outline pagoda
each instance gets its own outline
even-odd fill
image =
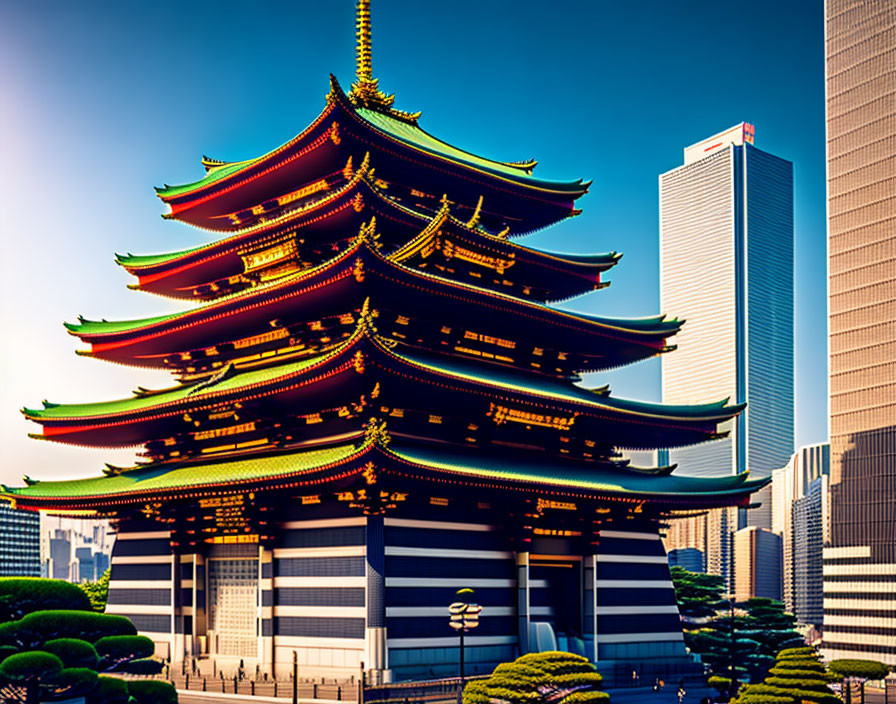
[[[555,304],[603,287],[620,254],[563,254],[524,246],[516,238],[574,216],[588,183],[546,181],[533,176],[535,161],[499,162],[471,154],[431,136],[419,126],[419,114],[397,111],[371,72],[369,0],[357,0],[357,78],[347,93],[332,75],[324,111],[298,136],[260,158],[231,163],[203,157],[204,177],[191,184],[156,189],[171,218],[220,235],[213,243],[154,256],[117,255],[117,262],[136,278],[131,289],[196,302],[188,311],[139,320],[76,322],[65,327],[86,346],[79,354],[130,366],[170,370],[174,385],[103,403],[51,404],[22,412],[41,427],[39,439],[93,447],[139,447],[136,467],[107,466],[102,477],[68,481],[33,481],[0,495],[22,509],[112,519],[117,531],[107,611],[126,615],[174,662],[205,656],[283,676],[297,651],[303,674],[354,675],[361,664],[378,680],[454,674],[459,651],[446,611],[458,588],[471,586],[483,607],[480,628],[466,639],[467,672],[484,672],[522,652],[559,648],[585,654],[606,671],[687,661],[660,531],[667,517],[724,506],[744,506],[763,483],[742,475],[713,478],[678,477],[671,467],[632,467],[618,452],[711,442],[743,408],[726,402],[670,407],[616,398],[607,387],[585,388],[579,375],[619,367],[669,352],[682,321],[662,317],[620,319],[560,311]]]

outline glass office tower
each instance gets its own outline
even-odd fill
[[[687,322],[677,337],[678,351],[662,358],[663,403],[698,403],[716,400],[720,391],[738,403],[748,402],[747,410],[727,428],[728,436],[715,442],[671,451],[668,460],[679,465],[679,475],[733,474],[749,469],[754,477],[768,476],[788,461],[794,448],[793,341],[793,184],[791,163],[755,147],[753,125],[743,123],[684,149],[684,164],[660,176],[661,310],[676,310]],[[737,512],[727,508],[699,520],[707,525],[680,531],[709,535],[706,546],[679,544],[675,526],[670,530],[667,548],[696,547],[706,550],[707,571],[730,577],[731,533],[739,527]]]

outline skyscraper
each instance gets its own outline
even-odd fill
[[[830,446],[827,442],[799,448],[784,467],[777,469],[772,473],[771,496],[771,530],[782,537],[783,545],[783,600],[788,610],[798,616],[803,623],[821,624],[821,618],[814,612],[811,621],[802,621],[805,609],[798,613],[798,601],[802,604],[821,602],[821,582],[807,575],[806,570],[815,569],[816,562],[820,567],[821,555],[821,535],[808,528],[808,524],[795,522],[796,510],[795,503],[807,497],[815,480],[830,474]],[[810,501],[800,504],[799,515],[813,524],[820,520],[827,494],[819,489],[819,494]],[[796,592],[797,588],[806,590],[808,584],[817,591],[811,594],[801,593],[799,601]],[[797,576],[798,568],[802,572]]]
[[[753,526],[748,526],[734,533],[735,572],[734,591],[737,601],[745,601],[754,597],[763,597],[777,600],[781,599],[781,583],[782,549],[781,538],[773,532]]]
[[[679,465],[679,475],[734,474],[749,469],[753,476],[764,477],[787,462],[793,450],[793,214],[792,163],[754,147],[754,126],[745,122],[684,149],[684,164],[659,176],[660,227],[661,310],[678,310],[687,321],[677,338],[678,352],[662,359],[662,390],[664,404],[708,402],[720,388],[734,401],[748,403],[747,411],[725,428],[730,434],[714,443],[671,450],[669,460]],[[737,512],[726,508],[688,522],[703,525],[670,528],[666,548],[693,547],[705,549],[707,571],[730,577],[730,534],[739,527]],[[709,535],[705,546],[688,544],[685,535]]]
[[[825,7],[828,229],[831,472],[829,545],[824,552],[824,653],[830,657],[869,657],[896,664],[896,177],[896,5],[890,0],[827,0]]]
[[[2,505],[0,509],[0,577],[19,576],[40,576],[40,568],[39,517],[33,513]]]
[[[784,579],[785,590],[790,586],[793,604],[787,607],[797,618],[798,623],[821,627],[823,622],[823,526],[824,509],[828,491],[829,475],[818,476],[811,482],[804,495],[794,500],[791,509],[793,530],[792,534],[789,570],[790,579]]]

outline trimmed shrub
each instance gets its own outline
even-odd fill
[[[127,704],[129,699],[128,684],[125,680],[114,677],[100,675],[94,688],[89,694],[87,698],[87,704]]]
[[[131,660],[119,669],[129,674],[142,675],[153,675],[161,673],[164,667],[163,662],[150,658]]]
[[[839,678],[852,677],[863,679],[879,680],[885,678],[890,671],[888,666],[882,663],[875,661],[859,659],[837,659],[830,662],[829,667],[830,671]]]
[[[737,704],[797,704],[792,697],[765,694],[749,695],[750,694],[737,698]]]
[[[42,645],[42,650],[55,654],[61,659],[65,668],[88,668],[95,670],[98,664],[98,656],[95,647],[87,641],[73,638],[61,638],[48,641]]]
[[[813,647],[795,647],[781,650],[776,656],[777,660],[794,659],[792,658],[803,659],[808,659],[817,660],[817,654]]]
[[[96,641],[95,646],[100,657],[103,669],[110,669],[132,660],[151,657],[155,650],[154,642],[146,636],[128,635],[114,635],[102,638]]]
[[[797,702],[808,702],[814,704],[842,704],[842,699],[829,690],[825,693],[801,690],[787,690],[787,694],[792,695]]]
[[[82,696],[90,692],[96,685],[98,678],[97,673],[92,669],[81,667],[65,668],[54,677],[45,697],[64,699]]]
[[[0,578],[0,621],[14,621],[32,612],[57,609],[61,610],[90,611],[92,607],[89,598],[77,585],[61,580],[38,578],[12,577],[14,578]]]
[[[51,679],[64,669],[62,662],[57,656],[50,653],[39,651],[13,654],[6,658],[0,665],[0,675],[12,682],[17,684]]]
[[[731,687],[732,681],[730,678],[718,676],[710,676],[707,681],[708,686],[714,689],[720,693],[726,692]]]
[[[823,664],[815,660],[803,660],[794,658],[790,659],[778,660],[775,665],[774,669],[770,671],[773,675],[776,671],[797,671],[823,673],[826,671]]]
[[[62,638],[74,638],[84,640],[92,643],[106,636],[135,635],[136,629],[127,617],[105,614],[98,614],[91,611],[77,611],[59,610],[57,611],[39,611],[31,613],[10,625],[14,630],[13,643],[25,647],[35,647],[47,641]]]
[[[0,662],[6,659],[6,658],[19,652],[19,651],[16,647],[9,645],[0,645]]]
[[[827,693],[831,691],[826,680],[822,679],[789,678],[775,677],[767,677],[764,683],[771,686],[783,688],[788,690],[797,690]]]
[[[513,704],[537,704],[546,700],[567,704],[603,704],[609,700],[609,695],[596,691],[602,682],[602,677],[585,657],[558,651],[525,654],[513,662],[498,665],[488,679],[470,682],[465,688],[463,694],[464,704],[492,704],[497,700]]]
[[[130,696],[134,698],[138,704],[177,704],[178,699],[175,687],[170,683],[158,680],[133,680],[128,682],[127,688]]]
[[[562,687],[579,687],[586,686],[598,688],[602,683],[602,676],[593,670],[585,672],[575,672],[550,676],[550,682],[555,685]]]
[[[610,701],[610,696],[607,692],[590,690],[592,691],[580,691],[574,692],[566,697],[561,701],[565,704],[604,704]]]

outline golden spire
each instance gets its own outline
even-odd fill
[[[373,78],[372,67],[372,42],[370,0],[356,0],[356,79],[348,94],[349,99],[357,106],[380,111],[407,122],[415,123],[420,113],[410,113],[397,110],[392,107],[394,100],[394,95],[387,95],[378,89],[378,79]]]
[[[373,81],[372,68],[370,0],[356,0],[356,78],[359,84]]]
[[[387,96],[378,89],[378,79],[373,78],[372,69],[372,51],[370,5],[370,0],[356,0],[356,79],[349,93],[349,98],[358,106],[385,111],[390,111],[395,96]]]

